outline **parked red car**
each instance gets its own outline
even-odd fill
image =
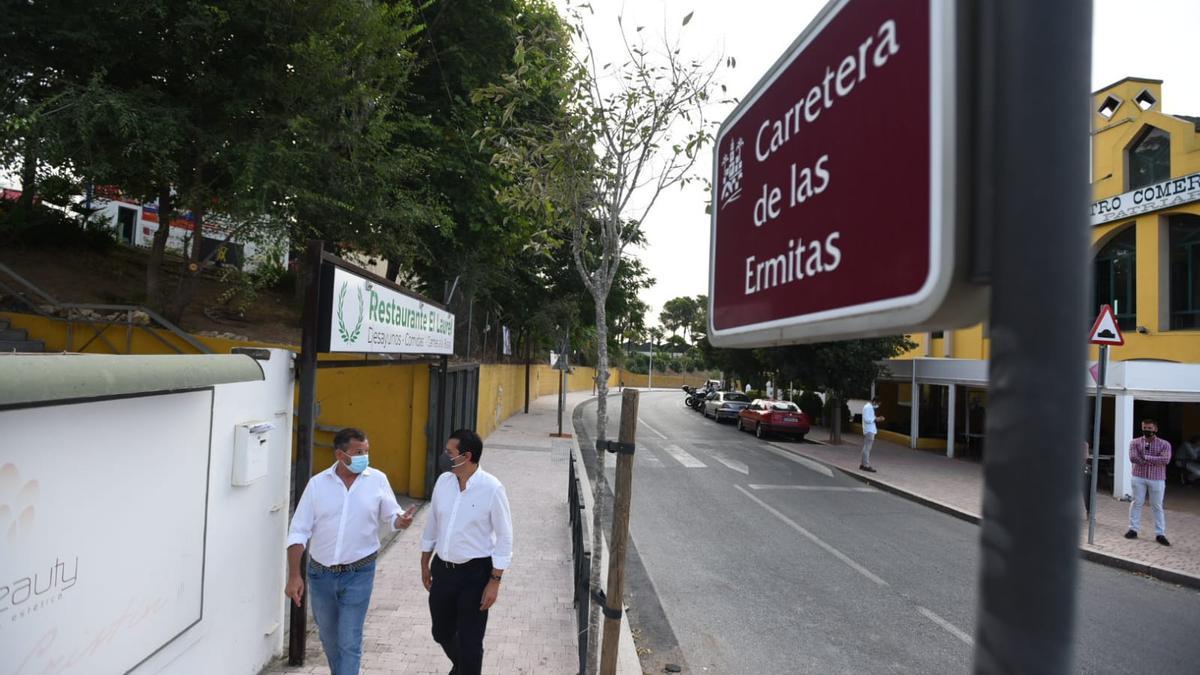
[[[769,434],[773,434],[790,436],[801,441],[809,431],[811,423],[809,417],[799,409],[797,405],[792,402],[763,399],[757,399],[738,413],[737,428],[744,431],[753,431],[759,439]]]

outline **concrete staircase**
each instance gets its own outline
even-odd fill
[[[0,318],[0,352],[44,352],[44,342],[40,340],[33,340],[29,339],[27,331],[23,329],[12,329],[8,319]]]

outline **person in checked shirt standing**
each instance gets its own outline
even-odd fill
[[[1156,541],[1163,546],[1171,546],[1165,535],[1166,528],[1165,517],[1162,505],[1165,491],[1166,473],[1166,466],[1170,463],[1172,451],[1170,443],[1157,436],[1158,426],[1154,420],[1146,419],[1141,422],[1142,437],[1132,439],[1129,448],[1129,454],[1133,475],[1132,479],[1133,497],[1129,514],[1130,526],[1124,538],[1133,539],[1137,537],[1140,529],[1142,509],[1148,495],[1155,522]]]
[[[310,554],[307,575],[313,614],[332,675],[357,675],[361,661],[363,627],[374,582],[376,557],[380,546],[378,533],[381,525],[386,524],[394,530],[409,528],[413,515],[400,507],[384,473],[369,468],[369,443],[364,431],[345,427],[334,436],[336,464],[309,480],[294,513],[288,537],[289,578],[284,592],[299,608],[306,588],[301,571],[301,558],[307,545]]]
[[[422,583],[428,592],[433,637],[453,664],[452,675],[480,675],[482,665],[483,641],[489,610],[497,600],[502,577],[512,560],[513,534],[510,509],[505,490],[500,480],[478,467],[483,449],[482,440],[474,431],[462,429],[454,432],[447,441],[439,462],[444,471],[435,484],[421,543],[421,565]]]

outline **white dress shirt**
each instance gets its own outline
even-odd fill
[[[862,413],[862,425],[864,434],[877,434],[876,415],[875,409],[872,404],[868,403],[864,406]]]
[[[307,546],[311,559],[326,566],[353,563],[379,550],[379,525],[386,522],[394,532],[396,516],[403,512],[397,501],[384,472],[366,468],[347,489],[341,477],[336,474],[336,464],[312,477],[306,486],[292,519],[287,542],[288,546],[299,544]]]
[[[430,507],[421,542],[422,552],[435,552],[441,560],[457,564],[478,558],[491,557],[494,569],[508,569],[512,559],[513,533],[510,508],[504,487],[494,476],[479,468],[467,481],[466,490],[460,490],[457,477],[450,471],[440,476],[434,488]]]

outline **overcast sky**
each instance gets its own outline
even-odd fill
[[[616,39],[616,15],[623,11],[626,26],[645,26],[644,34],[662,36],[664,28],[679,38],[685,56],[715,59],[722,54],[736,58],[735,69],[722,69],[718,77],[732,95],[740,97],[751,88],[826,3],[812,0],[630,0],[592,0],[595,13],[589,21],[601,62],[619,57],[619,43]],[[1092,84],[1093,90],[1129,76],[1163,80],[1163,110],[1168,113],[1200,115],[1200,78],[1196,74],[1196,27],[1200,25],[1200,0],[1095,0]],[[641,294],[651,308],[647,321],[653,325],[664,302],[676,296],[707,294],[710,219],[704,211],[708,195],[699,188],[672,191],[659,200],[643,226],[649,243],[632,254],[644,260],[657,284]],[[711,172],[711,149],[697,162],[697,172]],[[715,117],[723,119],[730,107],[712,111]],[[681,20],[691,11],[693,19],[681,29]]]

